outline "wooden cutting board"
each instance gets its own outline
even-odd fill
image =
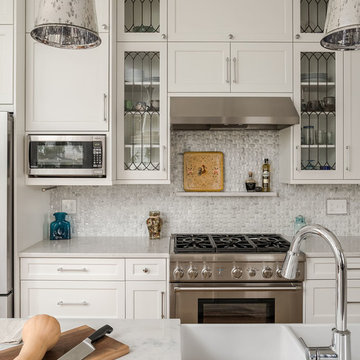
[[[87,337],[92,334],[95,330],[85,325],[62,333],[60,338],[55,347],[46,353],[43,360],[56,360]],[[107,336],[95,342],[93,346],[97,349],[93,353],[86,357],[86,360],[113,360],[129,353],[129,347],[122,343]],[[13,360],[20,352],[22,345],[20,345],[6,350],[0,351],[0,360]]]

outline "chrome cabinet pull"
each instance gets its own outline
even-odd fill
[[[234,76],[233,83],[237,83],[237,69],[236,64],[237,60],[235,56],[233,59],[234,71]]]
[[[226,66],[226,83],[229,83],[230,81],[230,59],[228,56],[226,59],[227,68]]]
[[[347,301],[347,304],[360,304],[360,301]]]
[[[300,286],[295,286],[273,287],[257,287],[253,286],[255,287],[202,287],[174,287],[174,291],[245,291],[243,290],[250,291],[264,291],[262,290],[271,291],[283,291],[296,290],[300,290],[303,288]]]
[[[165,159],[167,159],[167,150],[166,152],[167,148],[166,145],[163,145],[163,171],[165,172],[166,170]]]
[[[352,267],[347,267],[347,270],[351,270],[360,271],[360,267],[356,267],[350,268]]]
[[[161,293],[161,319],[164,319],[165,317],[165,313],[164,308],[165,300],[164,302],[165,293],[163,290]]]
[[[233,34],[229,34],[228,37],[231,41],[234,37],[234,35]]]
[[[346,165],[345,167],[346,171],[350,171],[350,147],[349,145],[345,147],[347,155],[346,158]]]
[[[163,34],[161,35],[162,39],[166,39],[167,38],[166,34]]]
[[[78,302],[79,303],[75,302],[73,303],[69,302],[59,301],[57,304],[57,305],[62,306],[70,306],[68,305],[77,306],[86,306],[90,304],[86,301]]]
[[[149,273],[151,271],[147,268],[144,268],[142,271],[145,273]]]
[[[107,122],[107,95],[105,92],[103,95],[104,111],[104,121]]]
[[[300,39],[301,38],[300,34],[296,34],[295,37],[296,39]]]
[[[68,269],[61,267],[60,267],[56,270],[59,272],[86,272],[89,270],[86,267],[82,268],[77,268],[79,269],[73,268],[74,269],[70,268]]]
[[[103,30],[107,30],[108,29],[108,25],[106,24],[102,24],[102,26],[101,26]]]
[[[302,155],[298,154],[300,153],[300,147],[298,144],[296,147],[295,157],[296,171],[300,171],[301,169],[301,164],[300,166],[301,162],[300,157]]]

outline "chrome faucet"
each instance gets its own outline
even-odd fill
[[[295,279],[296,275],[301,243],[312,235],[317,235],[324,239],[330,246],[335,257],[336,271],[336,313],[335,328],[332,329],[332,344],[328,347],[308,347],[301,337],[300,340],[304,347],[306,352],[307,360],[333,359],[342,360],[351,360],[350,332],[347,328],[347,272],[346,261],[343,250],[339,241],[335,235],[327,229],[319,225],[310,225],[304,227],[298,231],[295,235],[285,259],[282,269],[282,277],[289,279]]]

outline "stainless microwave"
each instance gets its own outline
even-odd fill
[[[106,171],[105,163],[106,159],[106,135],[27,135],[26,140],[26,145],[28,164],[27,168],[29,176],[34,177],[106,177]]]

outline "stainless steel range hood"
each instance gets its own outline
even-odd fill
[[[170,101],[170,117],[171,125],[173,130],[235,130],[244,129],[253,130],[257,129],[272,130],[279,130],[299,123],[299,115],[296,110],[292,101],[289,97],[172,97]]]

